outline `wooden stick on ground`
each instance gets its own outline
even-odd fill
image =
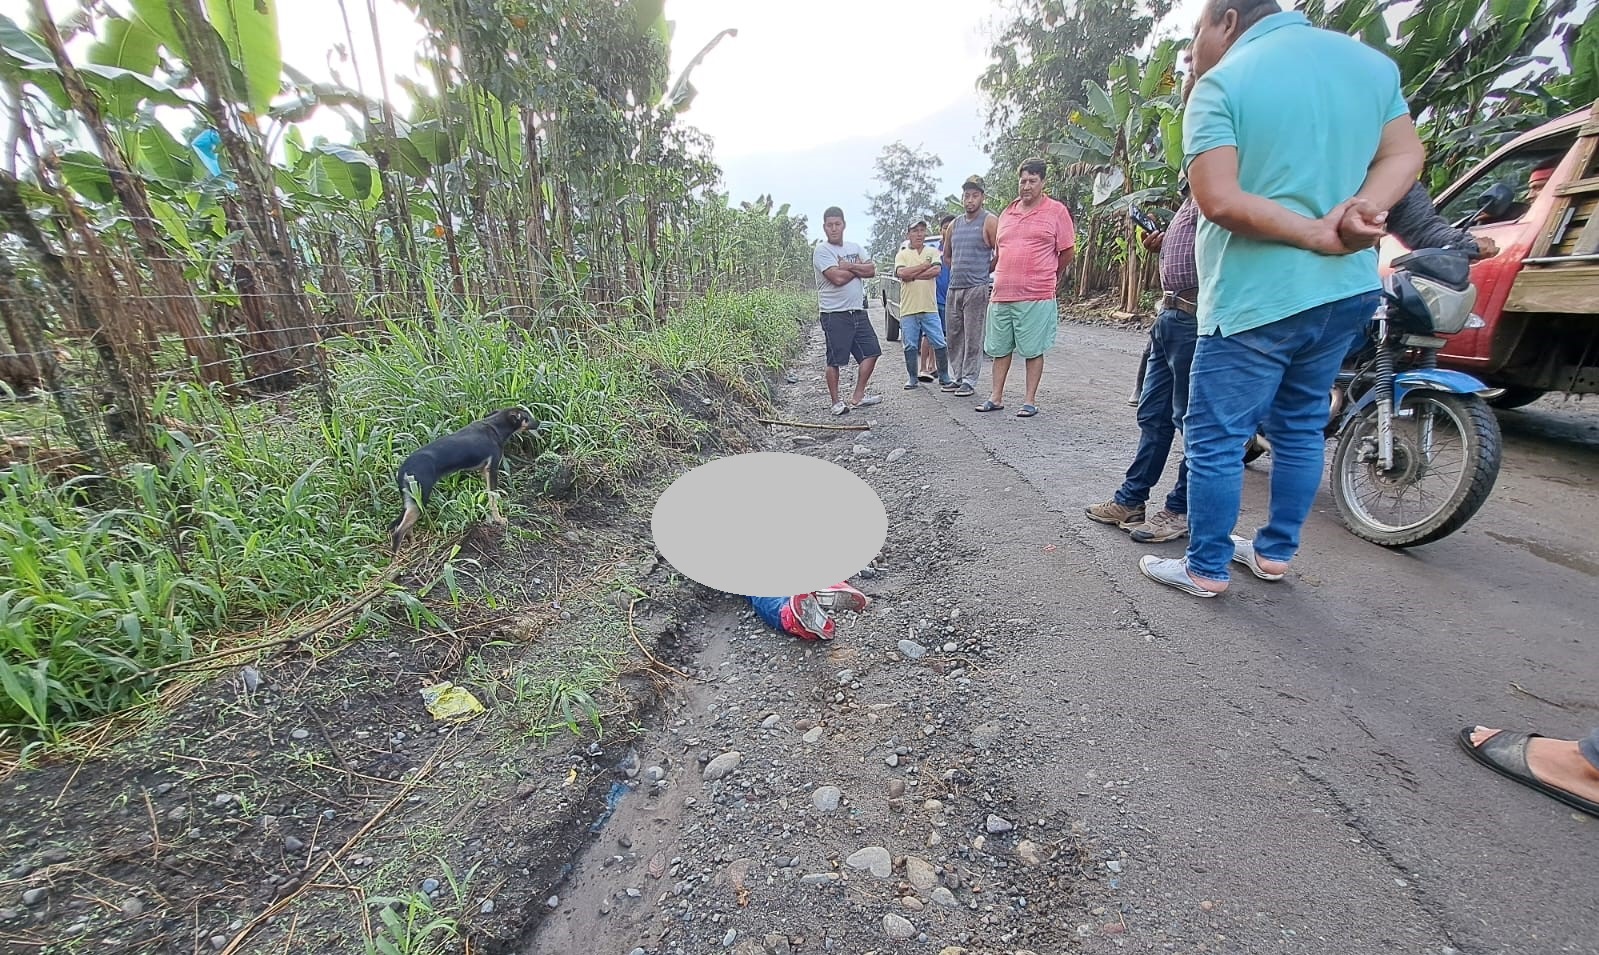
[[[444,747],[443,742],[432,753],[424,764],[396,795],[375,814],[348,840],[336,851],[328,855],[320,865],[302,880],[299,887],[260,913],[243,927],[222,951],[220,955],[234,955],[242,946],[249,936],[269,918],[288,908],[309,885],[317,880],[322,873],[365,837],[384,817],[405,800],[421,781],[431,773]]]
[[[635,598],[628,604],[628,616],[627,620],[629,632],[635,643],[647,658],[656,666],[676,674],[686,679],[693,679],[688,674],[657,659],[645,646],[639,638],[633,623],[634,607],[642,598]]]
[[[863,431],[870,430],[870,425],[837,425],[816,423],[798,422],[765,418],[757,418],[756,420],[761,423],[789,427],[822,430],[851,431]]]

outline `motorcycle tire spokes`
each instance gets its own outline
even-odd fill
[[[1344,521],[1358,537],[1386,546],[1403,547],[1432,542],[1458,529],[1482,506],[1498,474],[1501,440],[1496,420],[1480,397],[1421,390],[1409,392],[1392,420],[1393,465],[1384,469],[1378,451],[1379,408],[1370,406],[1342,432],[1333,461],[1332,492]]]

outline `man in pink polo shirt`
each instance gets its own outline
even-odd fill
[[[1073,261],[1075,234],[1073,219],[1064,204],[1044,194],[1043,185],[1047,165],[1044,159],[1030,159],[1019,166],[1019,197],[1003,211],[998,224],[994,283],[987,316],[984,350],[993,360],[991,398],[975,409],[981,412],[1003,410],[1003,388],[1013,355],[1018,354],[1025,360],[1025,401],[1017,417],[1037,415],[1036,396],[1042,373],[1044,353],[1054,344],[1060,319],[1056,299],[1058,284]]]

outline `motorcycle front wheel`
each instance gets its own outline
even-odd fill
[[[1331,490],[1342,519],[1357,537],[1386,547],[1401,548],[1434,542],[1458,530],[1478,511],[1491,492],[1501,464],[1501,436],[1496,418],[1485,402],[1477,396],[1418,390],[1408,393],[1393,420],[1393,468],[1385,471],[1378,456],[1378,407],[1371,405],[1341,430],[1332,462]]]

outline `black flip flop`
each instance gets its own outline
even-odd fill
[[[1531,772],[1526,761],[1526,745],[1531,738],[1543,738],[1542,734],[1513,732],[1501,730],[1480,746],[1473,745],[1471,737],[1474,726],[1462,728],[1457,738],[1461,745],[1473,759],[1500,774],[1580,811],[1599,818],[1599,804],[1540,781]]]

